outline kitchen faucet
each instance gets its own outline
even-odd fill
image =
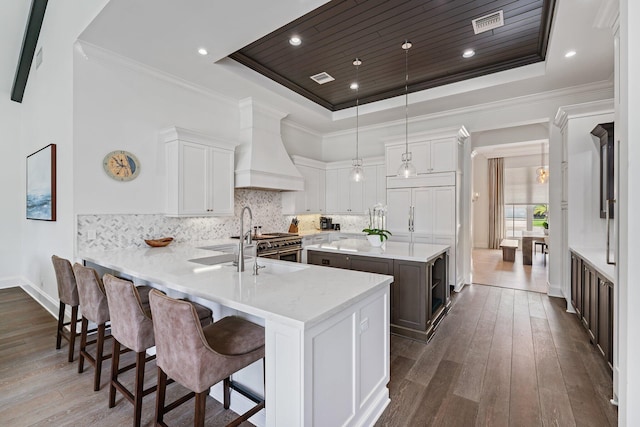
[[[247,244],[251,244],[252,242],[251,232],[252,228],[252,213],[251,209],[247,205],[241,210],[240,221],[240,236],[238,252],[238,265],[237,272],[244,272],[244,243],[246,237],[247,239]],[[249,214],[249,225],[248,230],[245,234],[244,229],[244,214],[247,210]]]

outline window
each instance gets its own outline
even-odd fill
[[[505,204],[504,208],[505,214],[505,233],[507,238],[521,239],[523,231],[537,231],[542,232],[544,228],[543,223],[547,221],[548,204]]]

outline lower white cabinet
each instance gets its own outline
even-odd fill
[[[173,127],[161,133],[165,143],[165,165],[166,173],[165,214],[172,216],[217,216],[234,215],[234,148],[236,143],[219,140],[212,137],[183,129]]]

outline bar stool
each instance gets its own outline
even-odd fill
[[[230,402],[230,389],[233,388],[258,404],[227,425],[235,427],[265,407],[265,401],[233,383],[230,379],[231,374],[260,359],[264,359],[265,347],[264,329],[240,317],[234,316],[226,317],[204,328],[199,324],[196,310],[186,302],[171,298],[153,289],[150,294],[150,304],[152,308],[158,371],[158,380],[156,400],[156,425],[166,426],[163,420],[165,414],[195,396],[195,413],[194,426],[204,426],[206,399],[211,386],[223,380],[224,392],[224,408],[228,410]],[[172,379],[192,391],[165,407],[167,377]]]
[[[155,345],[153,326],[150,309],[148,303],[142,303],[144,299],[148,301],[149,287],[142,287],[136,288],[131,281],[117,278],[107,273],[103,279],[108,301],[111,321],[111,332],[114,339],[113,345],[109,400],[109,408],[115,407],[116,390],[120,391],[127,400],[134,405],[134,426],[140,426],[141,420],[142,401],[143,397],[155,391],[158,386],[153,386],[147,389],[143,389],[145,363],[154,359],[156,355],[147,357],[145,351]],[[119,368],[119,357],[121,345],[132,350],[136,353],[136,363]],[[129,391],[118,379],[118,375],[135,367],[136,372],[133,392]],[[197,309],[205,324],[211,324],[212,311],[207,308],[197,304]]]
[[[77,263],[72,267],[75,274],[79,297],[82,308],[82,327],[80,336],[81,340],[79,356],[78,372],[83,373],[85,358],[94,368],[94,391],[100,390],[100,385],[102,362],[112,357],[112,354],[104,355],[103,352],[105,339],[106,324],[110,319],[107,299],[102,282],[94,269]],[[88,324],[89,320],[97,325],[97,337],[95,340],[87,341],[88,329]],[[96,349],[95,356],[91,355],[87,350],[87,345],[96,344]]]
[[[76,332],[76,325],[79,320],[78,315],[79,297],[74,273],[70,263],[67,259],[61,258],[52,254],[52,261],[55,272],[58,290],[59,300],[59,310],[56,343],[56,349],[61,349],[61,339],[63,338],[69,342],[68,361],[73,363],[74,357],[75,342]],[[71,306],[71,322],[64,322],[66,304]],[[69,333],[64,332],[64,327],[69,325]]]

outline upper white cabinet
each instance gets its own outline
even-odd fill
[[[326,173],[326,213],[331,214],[364,214],[367,209],[378,203],[386,203],[386,181],[384,165],[381,158],[364,159],[364,180],[356,183],[349,178],[352,166],[350,161],[328,163]]]
[[[234,214],[234,150],[237,143],[225,141],[203,134],[176,127],[161,132],[161,139],[165,144],[165,161],[166,179],[165,202],[165,214],[172,216],[210,216],[217,215],[221,216]]]
[[[457,156],[457,141],[455,137],[446,137],[437,139],[413,142],[409,143],[408,148],[412,155],[412,162],[418,174],[427,174],[432,173],[456,171],[458,167]],[[386,176],[396,176],[402,161],[402,155],[406,152],[406,147],[404,143],[394,143],[386,145]]]
[[[293,155],[292,159],[298,170],[304,179],[304,191],[282,192],[282,210],[283,214],[301,214],[324,213],[325,209],[325,163]]]

